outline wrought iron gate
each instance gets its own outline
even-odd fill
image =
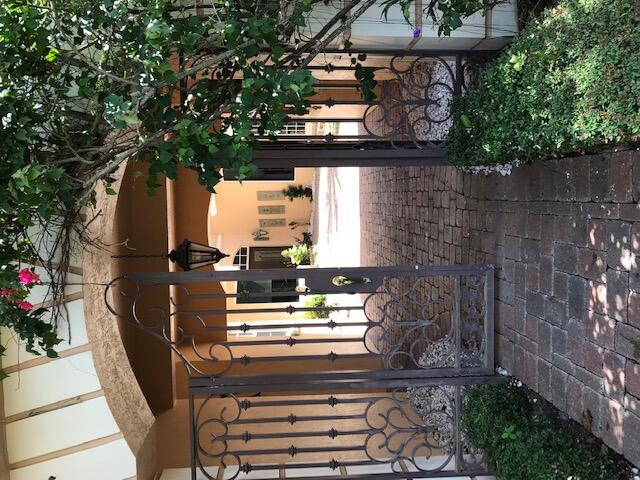
[[[307,66],[318,80],[315,85],[316,95],[310,99],[310,112],[305,115],[289,114],[288,123],[275,139],[265,135],[261,140],[260,148],[253,152],[253,161],[260,169],[320,166],[381,166],[446,165],[446,135],[452,123],[450,104],[453,98],[463,94],[467,87],[475,82],[480,70],[487,60],[496,55],[497,51],[441,50],[403,50],[373,49],[335,50],[327,49]],[[370,71],[377,83],[375,90],[376,98],[364,99],[360,92],[361,84],[359,77],[363,69]],[[194,64],[207,59],[203,57],[193,60]],[[287,53],[292,56],[300,55],[304,61],[304,54]]]
[[[488,470],[478,453],[467,443],[460,423],[464,389],[473,384],[495,382],[493,340],[493,267],[488,265],[283,269],[172,273],[132,273],[111,282],[104,296],[111,313],[163,340],[182,360],[188,372],[192,462],[192,478],[329,479],[381,479],[454,478],[486,474]],[[153,304],[153,290],[171,288],[171,308],[169,312]],[[208,292],[193,293],[192,285],[212,285]],[[326,302],[306,302],[315,295],[326,295]],[[226,292],[219,289],[220,282],[229,282]]]

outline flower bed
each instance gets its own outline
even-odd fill
[[[609,450],[602,442],[573,422],[561,419],[554,408],[530,392],[517,381],[495,385],[479,385],[466,390],[463,414],[463,421],[467,435],[472,444],[485,452],[489,460],[495,462],[498,479],[509,480],[634,480],[634,474],[629,463]]]

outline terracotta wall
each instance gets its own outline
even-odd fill
[[[207,222],[210,198],[211,194],[197,182],[197,174],[193,171],[180,167],[177,180],[168,182],[169,198],[168,212],[170,227],[170,236],[169,240],[170,248],[174,248],[186,238],[197,243],[208,244]],[[193,310],[202,310],[223,309],[225,304],[224,299],[211,299],[195,301],[186,301],[186,292],[182,289],[174,289],[173,294],[177,299],[177,316],[179,324],[185,335],[195,335],[198,342],[205,342],[219,340],[227,337],[224,333],[204,330],[202,323],[199,319],[187,313]],[[224,293],[219,282],[207,283],[190,284],[185,286],[190,294]],[[211,315],[206,317],[206,323],[211,326],[223,326],[227,323],[225,315]],[[213,265],[199,269],[198,271],[214,271]],[[178,269],[177,265],[170,268]]]
[[[166,190],[160,187],[152,198],[146,194],[145,176],[136,177],[136,172],[144,170],[145,165],[130,161],[118,192],[118,200],[113,230],[113,240],[118,245],[113,247],[113,251],[120,255],[141,254],[159,254],[167,252],[167,233]],[[157,414],[173,405],[172,384],[171,351],[167,346],[148,333],[126,322],[120,321],[119,326],[121,337],[132,367],[152,411]],[[168,268],[167,259],[157,258],[148,259],[125,258],[114,260],[113,269],[114,278],[127,272],[148,271],[166,272]],[[168,288],[155,288],[143,294],[140,312],[149,313],[148,307],[157,306],[169,310]],[[154,320],[150,318],[146,318],[147,323]],[[121,308],[127,308],[126,304],[121,304]]]

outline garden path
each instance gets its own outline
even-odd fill
[[[519,168],[511,176],[466,174],[452,167],[360,169],[360,265],[492,263],[496,265],[496,342],[498,363],[636,464],[640,465],[640,267],[640,151],[631,151],[553,161]],[[351,205],[341,198],[336,204],[342,214]]]

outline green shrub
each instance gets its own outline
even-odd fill
[[[305,307],[314,308],[327,306],[327,298],[325,294],[321,294],[319,295],[314,295],[308,298],[305,302]],[[304,318],[309,319],[324,319],[329,318],[330,312],[328,311],[310,311],[304,313]]]
[[[469,438],[472,444],[485,451],[490,461],[495,462],[497,476],[502,480],[627,480],[631,477],[629,467],[622,467],[614,458],[608,449],[598,439],[585,440],[590,434],[577,435],[575,431],[570,431],[568,424],[563,424],[544,413],[529,399],[525,390],[512,384],[478,385],[467,390],[463,410],[463,421]]]
[[[296,198],[307,198],[312,202],[313,196],[312,188],[307,186],[299,185],[295,186],[291,185],[281,191],[291,202]]]
[[[557,8],[548,10],[541,20],[530,23],[500,57],[488,65],[480,76],[478,85],[452,102],[452,114],[456,120],[450,132],[449,162],[459,165],[491,165],[508,163],[516,159],[521,161],[540,160],[582,151],[595,151],[607,144],[634,143],[640,140],[640,54],[640,4],[635,0],[563,0]]]
[[[283,257],[288,258],[291,263],[296,266],[304,264],[308,264],[310,262],[312,249],[306,244],[299,244],[291,247],[287,249],[282,251],[281,254]]]

